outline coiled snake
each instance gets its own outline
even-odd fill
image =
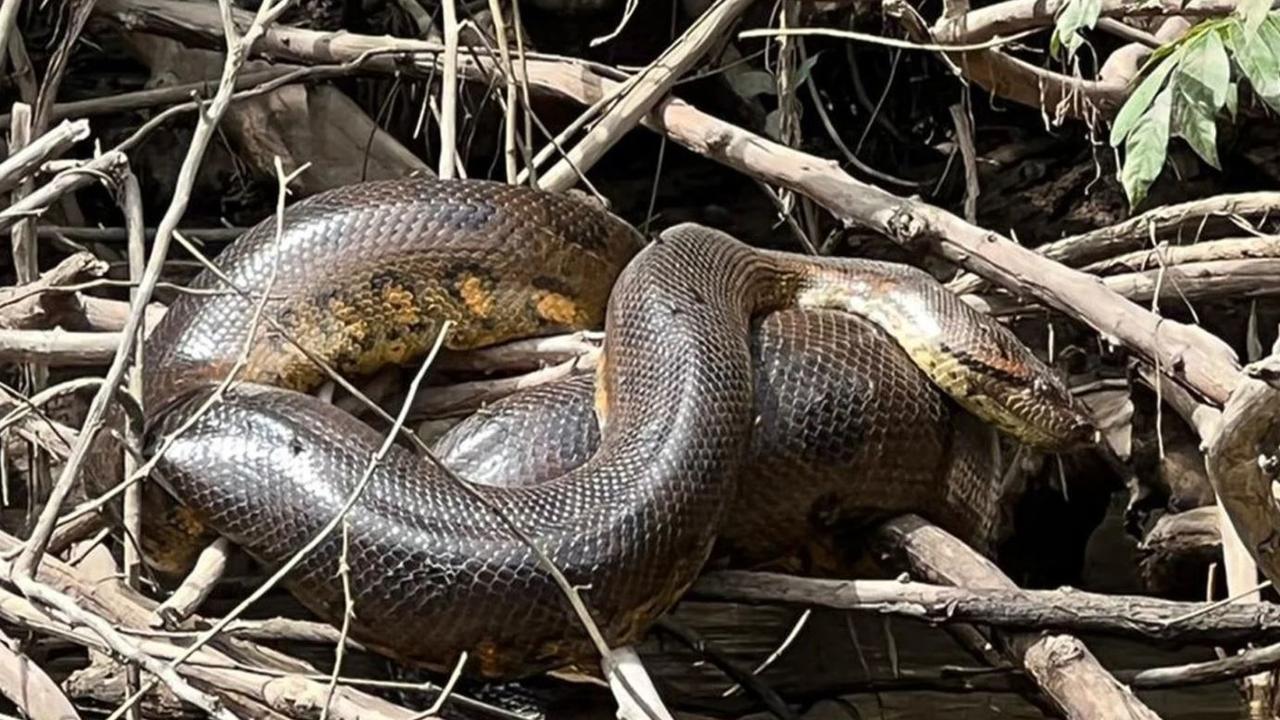
[[[222,274],[247,294],[186,294],[176,301],[146,342],[148,453],[164,448],[155,477],[182,509],[146,517],[147,554],[159,567],[187,556],[165,545],[205,527],[224,535],[268,567],[278,567],[326,525],[367,477],[347,519],[345,555],[354,603],[351,635],[368,646],[409,662],[443,669],[468,650],[472,673],[493,678],[525,675],[590,657],[592,649],[556,584],[507,521],[531,538],[581,592],[609,643],[629,643],[674,602],[695,578],[724,527],[745,520],[738,479],[766,476],[778,506],[805,481],[786,454],[814,467],[862,467],[861,489],[888,496],[870,503],[893,510],[941,492],[942,465],[969,443],[924,376],[976,415],[1025,441],[1052,448],[1073,446],[1090,431],[1063,384],[1003,327],[971,309],[918,269],[873,261],[806,257],[752,248],[722,233],[686,223],[669,229],[648,246],[628,224],[583,200],[489,182],[416,179],[365,183],[322,193],[291,206],[278,239],[274,218],[246,233],[217,259]],[[594,382],[570,387],[567,429],[591,448],[521,462],[537,482],[485,477],[479,501],[428,460],[397,444],[368,472],[384,436],[308,392],[325,379],[315,357],[343,373],[360,374],[423,357],[445,319],[456,323],[445,344],[461,350],[525,336],[606,325],[603,360]],[[345,537],[335,531],[283,581],[294,595],[322,618],[337,622],[345,610],[337,571]],[[746,473],[758,415],[763,434],[778,440],[764,451],[779,464]],[[243,353],[235,385],[202,413],[198,411]],[[837,358],[847,396],[822,379],[823,358]],[[469,444],[457,432],[445,444],[465,470]],[[581,415],[593,403],[603,423],[596,436]],[[208,271],[192,284],[199,290],[227,287]],[[900,473],[923,489],[895,493],[892,483]],[[762,525],[735,533],[740,540],[770,535]],[[773,550],[744,543],[748,557]]]

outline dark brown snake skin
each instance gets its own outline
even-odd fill
[[[715,559],[735,567],[762,566],[809,551],[811,542],[827,540],[840,527],[909,512],[921,513],[981,551],[991,550],[998,529],[1000,488],[994,477],[991,430],[939,393],[914,363],[881,330],[855,316],[836,311],[791,309],[774,312],[755,322],[751,336],[756,422],[738,489],[716,541]],[[470,482],[498,486],[524,485],[559,476],[583,464],[597,449],[601,433],[593,409],[594,379],[588,374],[520,391],[472,414],[443,435],[432,448],[437,458]]]
[[[472,674],[511,678],[590,658],[593,651],[555,583],[493,509],[528,536],[578,586],[609,643],[629,643],[678,598],[703,565],[736,496],[758,412],[749,339],[752,318],[793,307],[857,311],[883,329],[928,376],[967,409],[1033,443],[1066,447],[1081,441],[1089,429],[1063,387],[1012,335],[913,268],[861,260],[814,259],[753,249],[721,233],[688,224],[673,227],[639,253],[640,237],[625,223],[583,201],[488,182],[421,180],[370,182],[321,194],[289,208],[278,243],[270,219],[241,238],[217,261],[228,279],[254,297],[183,295],[147,341],[148,453],[161,453],[156,476],[186,508],[181,515],[190,527],[212,527],[270,568],[280,566],[323,529],[353,495],[345,536],[353,602],[352,637],[395,657],[442,670],[467,650]],[[287,342],[282,331],[341,372],[358,374],[421,357],[444,319],[456,323],[446,344],[457,349],[600,324],[607,296],[609,314],[598,393],[606,421],[596,453],[580,466],[538,484],[474,485],[483,502],[425,459],[395,444],[374,464],[383,436],[331,405],[303,393],[323,380],[320,369]],[[344,607],[338,572],[345,534],[327,536],[283,581],[297,598],[326,620],[340,621]],[[247,346],[247,361],[224,398],[197,412]],[[263,322],[251,337],[257,296],[269,287]],[[210,289],[221,284],[207,272],[194,285]]]

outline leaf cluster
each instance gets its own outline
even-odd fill
[[[1139,205],[1163,168],[1170,138],[1181,138],[1207,164],[1221,170],[1217,149],[1217,121],[1224,108],[1233,121],[1237,112],[1239,79],[1247,80],[1254,94],[1273,111],[1280,113],[1280,12],[1269,12],[1269,1],[1249,0],[1240,3],[1232,16],[1204,21],[1174,43],[1163,46],[1153,53],[1139,73],[1141,81],[1119,112],[1111,128],[1110,142],[1113,147],[1125,146],[1120,178],[1131,205]]]

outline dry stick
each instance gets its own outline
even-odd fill
[[[512,184],[518,183],[516,135],[516,127],[518,108],[516,77],[512,65],[502,8],[500,0],[488,0],[491,15],[493,19],[495,38],[498,47],[506,87],[503,134],[504,140],[504,165],[507,183]],[[519,0],[512,0],[513,5]]]
[[[1243,217],[1264,219],[1280,210],[1280,192],[1259,191],[1253,192],[1219,195],[1153,209],[1116,224],[1058,240],[1039,246],[1035,252],[1069,266],[1078,267],[1123,253],[1139,250],[1147,245],[1153,235],[1159,237],[1193,224],[1199,224],[1212,217],[1229,217],[1243,224]],[[948,286],[957,293],[975,292],[985,282],[979,277],[964,275],[952,281]]]
[[[121,181],[118,195],[129,236],[128,253],[130,281],[141,284],[146,265],[145,228],[140,185],[135,174],[127,171]],[[123,566],[126,585],[134,589],[139,589],[142,561],[139,551],[142,541],[142,482],[130,484],[125,491],[123,500],[122,521],[125,538],[123,554]],[[134,353],[127,383],[130,392],[141,406],[144,396],[143,390],[144,352],[143,343],[146,333],[146,299],[140,300],[136,289],[130,292],[130,303],[143,309],[143,322],[138,326],[134,340]],[[134,473],[138,464],[131,451],[143,443],[140,436],[129,436],[123,451],[123,465],[126,478]],[[140,687],[141,679],[137,665],[129,665],[126,669],[126,687],[130,693]],[[129,716],[131,720],[138,720],[136,708]]]
[[[20,32],[14,29],[9,38],[9,59],[13,64],[13,69],[10,74],[18,88],[18,95],[23,103],[34,106],[39,89],[35,79],[35,72]],[[0,67],[4,63],[0,61]]]
[[[567,360],[559,364],[514,376],[466,382],[434,387],[431,392],[416,400],[412,408],[413,417],[446,417],[472,411],[521,390],[560,380],[575,374],[594,369],[597,365],[600,353],[595,352]]]
[[[11,36],[17,32],[16,21],[21,0],[4,0],[0,5],[0,72],[4,71],[6,61],[8,57],[8,44]]]
[[[121,346],[122,333],[108,332],[71,332],[58,329],[46,330],[23,330],[0,330],[0,362],[38,362],[49,366],[64,367],[97,366],[109,362]]]
[[[456,13],[455,0],[442,0],[443,28],[445,47],[443,69],[441,82],[440,119],[439,125],[440,139],[440,154],[438,166],[438,176],[445,181],[457,177],[457,165],[458,161],[456,145],[458,74],[458,56],[459,28]]]
[[[1277,546],[1277,530],[1280,526],[1280,509],[1272,492],[1280,463],[1274,454],[1274,445],[1268,442],[1274,427],[1280,422],[1280,393],[1274,384],[1280,376],[1280,357],[1274,354],[1245,368],[1245,378],[1235,389],[1223,409],[1219,432],[1207,440],[1206,464],[1209,479],[1227,516],[1267,579],[1274,583],[1280,582],[1280,553]]]
[[[266,24],[274,20],[289,2],[285,0],[277,4],[264,3],[259,9],[254,22],[243,38],[237,38],[229,22],[225,30],[229,49],[219,89],[206,112],[201,115],[179,174],[172,201],[160,224],[153,253],[137,292],[135,304],[125,328],[123,341],[108,371],[106,379],[92,401],[78,444],[66,464],[23,551],[11,568],[13,580],[24,594],[61,608],[75,605],[68,597],[46,587],[34,577],[65,499],[105,419],[107,407],[123,377],[132,345],[140,330],[145,309],[159,278],[173,231],[185,210],[200,161],[216,126],[228,104],[233,80],[247,58],[248,50],[261,34]],[[219,708],[216,700],[188,689],[172,667],[160,666],[145,657],[137,658],[149,671],[169,684],[179,695],[218,717],[230,718],[235,716]],[[115,642],[110,624],[95,622],[92,626],[110,643]],[[221,8],[229,15],[230,11],[224,0]]]
[[[1160,249],[1142,250],[1123,254],[1087,265],[1082,270],[1103,276],[1127,272],[1140,272],[1162,265],[1171,266],[1197,262],[1267,258],[1280,258],[1280,235],[1265,235],[1202,241],[1188,245],[1177,245]]]
[[[265,698],[268,688],[262,687],[262,676],[292,678],[294,685],[318,677],[311,666],[279,652],[224,637],[219,641],[226,652],[205,648],[191,663],[181,667],[181,672],[222,693],[231,701],[240,693],[246,696]],[[87,610],[104,617],[119,627],[142,628],[148,626],[154,605],[150,599],[132,592],[117,581],[83,577],[82,571],[51,557],[41,564],[38,577],[48,585],[79,598]],[[371,720],[406,720],[414,713],[356,690],[343,689],[343,703],[357,711],[343,714],[344,718],[362,717]],[[250,670],[229,660],[231,656],[246,657],[267,667],[251,669],[251,674],[241,673],[230,675],[223,668]],[[7,552],[21,550],[22,542],[0,531],[0,548]],[[301,697],[318,697],[324,688],[312,681],[307,688],[293,687]],[[148,644],[148,651],[157,656],[175,657],[179,649]],[[91,632],[76,637],[77,642],[88,642],[94,647],[105,647]],[[466,698],[459,698],[460,702],[492,711],[491,707]]]
[[[195,613],[210,594],[224,573],[231,550],[230,542],[220,536],[201,551],[191,571],[178,587],[155,611],[157,626],[175,627]]]
[[[87,252],[79,252],[65,258],[32,282],[12,288],[0,289],[0,328],[20,329],[47,328],[60,324],[74,324],[85,316],[84,299],[75,291],[85,287],[77,282],[87,277],[99,278],[109,270],[108,264]]]
[[[1133,302],[1150,303],[1155,299],[1184,305],[1190,301],[1237,300],[1244,298],[1270,297],[1280,294],[1280,258],[1264,258],[1217,260],[1169,265],[1164,264],[1149,270],[1106,276],[1100,279],[1103,287]],[[1029,299],[1021,301],[1000,295],[968,296],[964,299],[999,316],[1031,310],[1037,305]]]
[[[8,230],[21,220],[37,217],[45,212],[51,204],[69,192],[85,186],[96,180],[108,177],[127,164],[127,158],[122,152],[111,151],[89,161],[80,167],[62,171],[47,183],[22,199],[0,212],[0,231]]]
[[[46,162],[62,155],[78,142],[89,136],[89,124],[87,120],[77,120],[64,122],[32,141],[25,140],[21,143],[17,142],[16,132],[10,148],[10,154],[0,165],[0,192],[8,192],[34,173]],[[30,130],[26,127],[24,133]]]
[[[45,71],[35,106],[33,131],[38,134],[44,133],[51,121],[52,109],[59,91],[70,56],[91,13],[95,0],[68,0],[70,12],[62,34]]]
[[[196,689],[175,672],[173,668],[158,661],[144,652],[134,643],[124,638],[110,622],[80,607],[72,598],[37,580],[23,582],[15,566],[11,565],[8,570],[19,586],[25,596],[57,610],[76,624],[84,626],[93,631],[113,653],[138,664],[165,684],[181,699],[197,707],[220,720],[236,720],[236,715],[223,708],[217,698]]]
[[[1051,590],[1025,590],[1014,587],[962,587],[890,580],[826,580],[763,572],[721,571],[702,576],[689,591],[692,598],[737,602],[816,606],[893,615],[939,624],[966,623],[1025,630],[1046,629],[1102,634],[1159,642],[1218,644],[1280,639],[1280,605],[1260,602],[1178,602],[1139,596],[1108,595],[1071,589]]]
[[[37,235],[42,241],[60,237],[75,241],[88,242],[122,242],[128,239],[127,228],[76,227],[49,225],[40,225],[37,229]],[[228,242],[237,238],[248,229],[241,227],[220,227],[218,228],[185,228],[180,231],[189,237],[211,242]],[[147,227],[145,231],[146,240],[152,240],[155,235],[155,228]]]
[[[1154,720],[1158,717],[1106,670],[1082,643],[1068,635],[1051,636],[1033,632],[1013,634],[1009,639],[1010,650],[1036,683],[1062,711],[1068,720],[1091,720],[1095,718],[1138,718],[1144,720]],[[971,587],[1017,589],[1016,585],[992,563],[969,548],[957,539],[916,516],[906,515],[886,523],[877,530],[876,540],[885,556],[895,558],[928,581]]]
[[[966,88],[962,100],[949,108],[956,134],[957,142],[960,148],[965,172],[966,193],[964,200],[964,210],[966,222],[976,223],[977,211],[977,202],[980,191],[978,160],[974,140],[973,124],[968,108],[968,92]]]
[[[1280,292],[1280,258],[1257,258],[1238,260],[1215,260],[1200,262],[1192,262],[1139,272],[1108,276],[1103,279],[1104,286],[1135,302],[1149,302],[1154,298],[1176,302],[1193,300],[1273,296]]]
[[[579,173],[585,173],[627,132],[631,130],[696,62],[729,31],[729,27],[750,4],[750,0],[719,0],[703,14],[661,55],[626,83],[627,87],[620,99],[602,115],[594,127],[560,160],[539,179],[538,186],[550,190],[566,190],[575,183]]]
[[[50,120],[58,120],[74,117],[79,118],[105,114],[120,113],[189,101],[193,95],[202,96],[217,88],[215,82],[206,80],[88,99],[58,103],[53,106]],[[278,67],[245,74],[237,79],[235,86],[236,90],[248,88],[280,77],[297,70],[289,67]],[[11,114],[0,115],[0,129],[8,129],[12,120]]]
[[[34,181],[28,174],[24,162],[40,162],[54,152],[60,154],[68,149],[77,135],[88,135],[87,122],[80,128],[64,126],[31,143],[36,124],[31,108],[23,104],[14,104],[13,113],[18,120],[11,133],[10,161],[16,161],[10,167],[9,178],[13,180],[12,202],[16,203],[32,192]],[[39,274],[38,248],[34,232],[34,220],[28,219],[16,223],[11,230],[15,277],[19,284],[28,285],[37,281]],[[34,443],[29,446],[28,467],[28,506],[26,521],[30,522],[35,514],[35,503],[48,490],[50,473],[48,459]],[[49,370],[47,366],[37,362],[23,363],[20,371],[27,384],[26,392],[35,393],[40,391],[48,384]],[[47,141],[41,149],[35,146],[42,141]],[[37,152],[27,152],[35,148]]]
[[[1094,118],[1098,112],[1112,113],[1119,109],[1131,88],[1128,83],[1092,81],[1048,70],[992,49],[961,53],[947,53],[950,59],[965,77],[995,94],[1025,105],[1088,121]],[[1063,2],[1038,2],[1034,0],[1009,0],[954,16],[944,15],[930,30],[931,36],[944,43],[979,43],[989,39],[1052,26]],[[1099,9],[1104,17],[1143,16],[1213,16],[1230,14],[1235,4],[1230,2],[1183,2],[1179,0],[1158,0],[1154,2],[1135,3],[1124,0],[1105,0]]]
[[[20,644],[0,631],[0,690],[26,717],[62,720],[80,720],[80,716],[74,706],[58,686],[37,663],[20,651]]]
[[[956,36],[966,42],[978,42],[999,36],[1006,36],[1033,28],[1052,26],[1057,15],[1066,5],[1069,0],[1006,0],[972,10],[958,17],[943,18],[940,24],[948,24],[960,29]],[[1201,18],[1231,15],[1239,4],[1234,0],[1152,0],[1136,3],[1129,0],[1100,0],[1098,10],[1101,18],[1179,16]]]

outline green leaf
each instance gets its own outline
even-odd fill
[[[744,98],[753,98],[759,95],[776,95],[776,85],[773,77],[770,73],[760,70],[748,70],[740,73],[726,73],[725,77],[736,94]]]
[[[1189,87],[1193,96],[1211,105],[1213,114],[1225,104],[1230,80],[1231,68],[1230,61],[1219,33],[1204,33],[1187,46],[1186,55],[1178,63],[1178,74],[1173,83],[1180,87]]]
[[[1261,24],[1265,21],[1271,6],[1271,0],[1239,0],[1233,14],[1244,22],[1245,35],[1251,36],[1255,34]]]
[[[1251,36],[1245,35],[1242,29],[1237,28],[1229,35],[1235,60],[1242,72],[1249,81],[1254,93],[1276,112],[1280,113],[1280,15],[1271,14],[1259,28],[1257,33]]]
[[[1142,119],[1166,80],[1177,65],[1177,57],[1171,57],[1152,71],[1129,97],[1119,111],[1113,123],[1109,143],[1115,148],[1121,145]]]
[[[794,85],[798,86],[806,82],[813,68],[816,64],[820,56],[825,50],[816,53],[807,57],[797,69],[795,73],[795,80]]]
[[[1051,39],[1051,51],[1056,56],[1062,48],[1066,49],[1068,58],[1074,54],[1083,42],[1082,30],[1094,28],[1100,15],[1102,0],[1067,0],[1055,19],[1055,30]]]
[[[1137,207],[1145,198],[1149,187],[1160,174],[1166,158],[1173,94],[1171,86],[1161,91],[1128,135],[1125,144],[1125,157],[1121,175],[1121,180],[1131,205]]]
[[[1216,108],[1210,108],[1203,98],[1199,98],[1179,84],[1175,93],[1170,132],[1175,136],[1183,138],[1194,151],[1207,163],[1217,169],[1221,170],[1216,148]]]
[[[1239,83],[1232,81],[1229,86],[1226,102],[1226,107],[1233,122],[1237,119],[1238,109],[1238,97]]]
[[[774,109],[767,114],[765,122],[765,131],[767,136],[776,141],[781,141],[781,127],[782,113],[781,109]]]

